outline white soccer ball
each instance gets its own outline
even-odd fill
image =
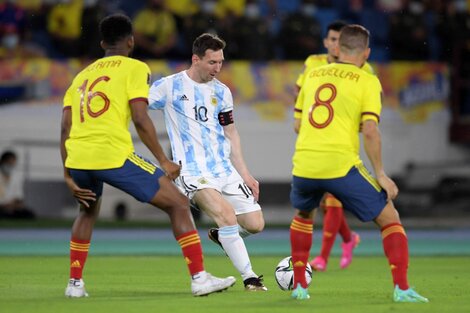
[[[294,281],[294,273],[292,261],[292,257],[288,256],[281,260],[276,267],[275,272],[275,278],[278,285],[282,290],[292,290]],[[310,285],[312,278],[312,270],[311,265],[307,263],[305,275],[306,277],[307,285]]]

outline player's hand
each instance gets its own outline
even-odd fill
[[[88,208],[90,207],[89,202],[92,201],[96,201],[96,194],[92,191],[88,189],[83,189],[78,186],[74,181],[71,176],[67,175],[64,176],[65,182],[66,184],[71,191],[74,197],[83,205]]]
[[[384,174],[377,177],[378,182],[381,187],[386,191],[387,195],[387,201],[394,200],[397,196],[399,191],[398,188],[393,180],[388,177],[388,176]]]
[[[181,165],[175,163],[169,160],[165,161],[166,162],[161,163],[161,165],[166,174],[171,180],[175,180],[180,174],[181,169]]]
[[[244,179],[245,184],[250,188],[256,201],[260,200],[259,199],[259,182],[254,178],[250,175],[250,176]]]

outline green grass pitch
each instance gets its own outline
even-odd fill
[[[370,312],[470,312],[470,257],[412,257],[409,272],[410,283],[419,292],[431,300],[429,304],[396,304],[392,302],[391,275],[384,257],[357,256],[348,270],[339,270],[338,257],[330,259],[328,271],[323,273],[315,273],[310,291],[311,299],[304,301],[290,300],[290,292],[281,291],[275,283],[273,272],[277,262],[284,256],[253,256],[252,262],[257,272],[263,274],[269,291],[265,293],[251,293],[243,291],[243,283],[227,258],[223,256],[208,256],[205,260],[207,270],[217,276],[235,275],[238,279],[235,286],[224,292],[198,298],[191,295],[189,279],[183,258],[174,256],[97,256],[91,255],[87,262],[84,278],[90,298],[68,299],[63,296],[68,274],[68,256],[0,257],[0,312],[15,312],[51,313],[62,312],[72,313],[167,312],[173,313],[202,312],[206,313],[289,312],[345,312],[349,313]]]

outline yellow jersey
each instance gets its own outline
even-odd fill
[[[311,70],[307,75],[296,102],[294,116],[301,119],[299,133],[297,138],[295,152],[293,158],[293,174],[300,177],[321,179],[332,178],[337,178],[345,176],[352,166],[361,164],[359,153],[359,139],[360,125],[364,120],[372,119],[378,122],[380,117],[381,107],[381,85],[377,77],[362,70],[353,64],[339,63],[334,63]]]
[[[299,88],[301,88],[303,84],[305,75],[311,70],[318,67],[329,64],[328,59],[328,54],[314,54],[316,55],[312,55],[308,56],[304,63],[304,68],[303,72],[299,75],[297,79],[296,84]],[[371,74],[375,74],[375,73],[371,65],[367,62],[365,62],[361,69]]]
[[[67,152],[65,167],[75,169],[88,169],[93,170],[119,168],[123,165],[128,155],[134,151],[134,147],[129,129],[129,125],[131,117],[131,104],[136,101],[147,101],[150,79],[150,68],[144,63],[134,59],[122,56],[111,56],[97,60],[78,73],[64,96],[64,109],[71,108],[72,124],[69,137],[65,144]]]

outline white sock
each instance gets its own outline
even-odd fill
[[[222,245],[226,253],[231,260],[236,269],[239,271],[243,279],[244,280],[251,277],[257,277],[253,271],[246,247],[243,240],[238,232],[238,225],[231,226],[227,226],[219,228],[218,238]]]
[[[241,237],[244,238],[248,237],[249,236],[254,234],[250,232],[244,228],[242,226],[238,225],[238,231]]]
[[[191,276],[192,278],[192,280],[197,281],[205,281],[207,276],[207,272],[206,271],[203,271],[199,272]]]

